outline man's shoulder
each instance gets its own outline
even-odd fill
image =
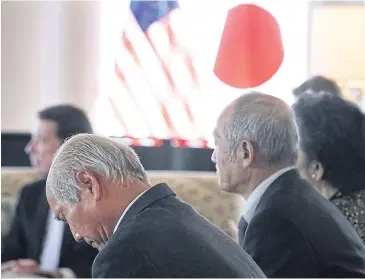
[[[297,171],[289,171],[288,173],[284,174],[275,181],[272,184],[262,196],[255,211],[254,216],[265,216],[268,214],[260,214],[264,212],[268,212],[286,220],[292,222],[300,227],[305,224],[310,227],[315,222],[322,219],[332,219],[335,215],[340,214],[336,208],[325,198],[310,185],[306,180],[302,179]]]
[[[276,208],[274,209],[290,214],[297,209],[302,211],[304,206],[305,208],[310,209],[312,208],[307,206],[309,202],[324,203],[330,203],[317,192],[309,182],[301,178],[297,170],[292,170],[278,177],[261,197],[258,207],[261,207],[263,210]],[[290,208],[292,210],[287,210]]]
[[[45,200],[45,180],[38,180],[31,183],[27,184],[24,185],[21,190],[18,197],[18,205],[29,208],[33,207],[38,204],[39,201],[44,197]]]
[[[167,238],[171,236],[171,231],[179,227],[184,226],[185,222],[181,222],[176,212],[168,207],[150,207],[145,209],[137,214],[132,216],[126,220],[122,221],[117,229],[108,242],[108,245],[104,247],[112,250],[119,249],[115,247],[125,246],[123,247],[132,246],[134,247],[147,245],[150,242],[161,238]],[[182,212],[180,217],[186,215]]]
[[[306,237],[311,238],[310,236],[316,236],[316,239],[321,239],[325,242],[330,232],[332,238],[335,233],[340,240],[346,238],[346,231],[351,229],[350,225],[338,209],[328,200],[315,190],[313,186],[303,179],[298,175],[294,175],[290,174],[285,178],[285,174],[276,181],[269,188],[260,201],[258,206],[252,219],[257,224],[279,222],[286,222],[291,224],[303,233]]]
[[[37,180],[30,183],[25,184],[22,188],[22,190],[21,190],[23,194],[29,194],[43,192],[45,189],[46,184],[46,180],[42,179],[41,180]]]
[[[115,239],[123,238],[127,237],[131,239],[142,237],[145,238],[154,237],[150,234],[156,232],[161,232],[165,228],[173,225],[176,216],[175,212],[170,210],[169,208],[165,208],[163,207],[149,207],[125,220],[123,220],[117,229],[115,233],[116,237]]]

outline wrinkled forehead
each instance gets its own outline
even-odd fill
[[[223,136],[223,132],[226,125],[227,126],[231,120],[232,112],[233,114],[234,109],[232,104],[231,104],[225,108],[220,114],[217,119],[215,128],[213,133],[215,137],[220,135]]]
[[[49,120],[39,119],[37,122],[36,126],[33,129],[33,135],[35,136],[48,137],[52,137],[57,138],[57,124],[53,121]]]

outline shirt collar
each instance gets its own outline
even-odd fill
[[[295,168],[296,167],[293,166],[285,168],[279,170],[267,178],[256,187],[247,200],[243,211],[243,216],[248,223],[249,223],[252,217],[261,198],[266,191],[273,182],[280,176],[286,172]]]
[[[146,190],[141,193],[133,200],[132,201],[123,212],[118,221],[113,231],[113,235],[115,233],[119,226],[119,225],[121,222],[123,218],[131,206],[142,196],[145,192],[149,190],[148,188],[147,190]]]

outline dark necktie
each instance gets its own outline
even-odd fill
[[[241,247],[243,244],[243,242],[248,225],[248,224],[244,217],[242,216],[240,219],[238,226],[238,233],[239,243]]]

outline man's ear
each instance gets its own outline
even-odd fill
[[[249,167],[252,163],[254,159],[254,149],[252,143],[249,141],[245,140],[241,142],[242,154],[242,159],[243,159],[242,163],[244,168],[245,168]]]
[[[312,179],[317,182],[321,181],[323,178],[324,172],[324,168],[322,164],[318,161],[311,161],[309,167],[309,172],[311,176]]]
[[[99,200],[101,195],[101,190],[99,182],[97,178],[92,171],[82,170],[82,171],[78,171],[76,174],[76,180],[80,191],[91,195],[95,200]]]

